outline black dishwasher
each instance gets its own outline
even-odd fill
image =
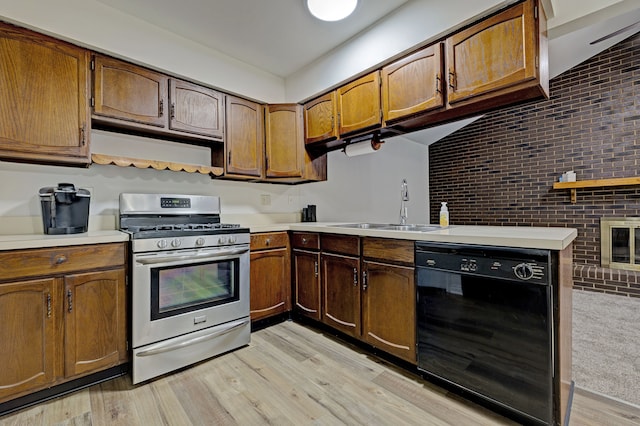
[[[551,424],[553,415],[552,396],[553,377],[552,292],[550,272],[551,253],[547,250],[524,249],[425,242],[416,242],[416,251],[418,365],[419,369],[501,407],[532,424]]]

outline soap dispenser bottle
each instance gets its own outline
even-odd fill
[[[449,214],[446,202],[441,202],[441,206],[439,218],[439,222],[441,227],[445,227],[449,226]]]

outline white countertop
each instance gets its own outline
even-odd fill
[[[129,241],[129,235],[120,231],[112,230],[97,230],[77,234],[57,235],[33,234],[0,235],[0,250],[8,250],[38,248],[79,245]]]
[[[566,248],[577,236],[577,230],[573,228],[545,227],[481,226],[452,226],[427,232],[385,230],[377,229],[346,228],[334,223],[297,223],[250,226],[251,232],[299,231],[329,233],[412,240],[499,246],[559,250]]]

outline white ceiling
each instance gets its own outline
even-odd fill
[[[324,22],[316,19],[306,10],[305,0],[212,0],[98,0],[102,3],[181,36],[198,42],[234,58],[281,77],[286,77],[351,38],[409,0],[360,0],[353,14],[345,20],[338,22]]]

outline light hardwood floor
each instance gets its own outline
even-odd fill
[[[292,322],[285,322],[253,333],[251,345],[142,385],[132,386],[129,377],[122,377],[0,418],[0,425],[260,425],[340,425],[344,424],[393,425],[511,425],[515,423],[479,406],[468,402],[354,347],[326,336],[320,332]],[[579,392],[575,395],[571,426],[606,425],[640,425],[640,409],[609,401],[598,396]]]

